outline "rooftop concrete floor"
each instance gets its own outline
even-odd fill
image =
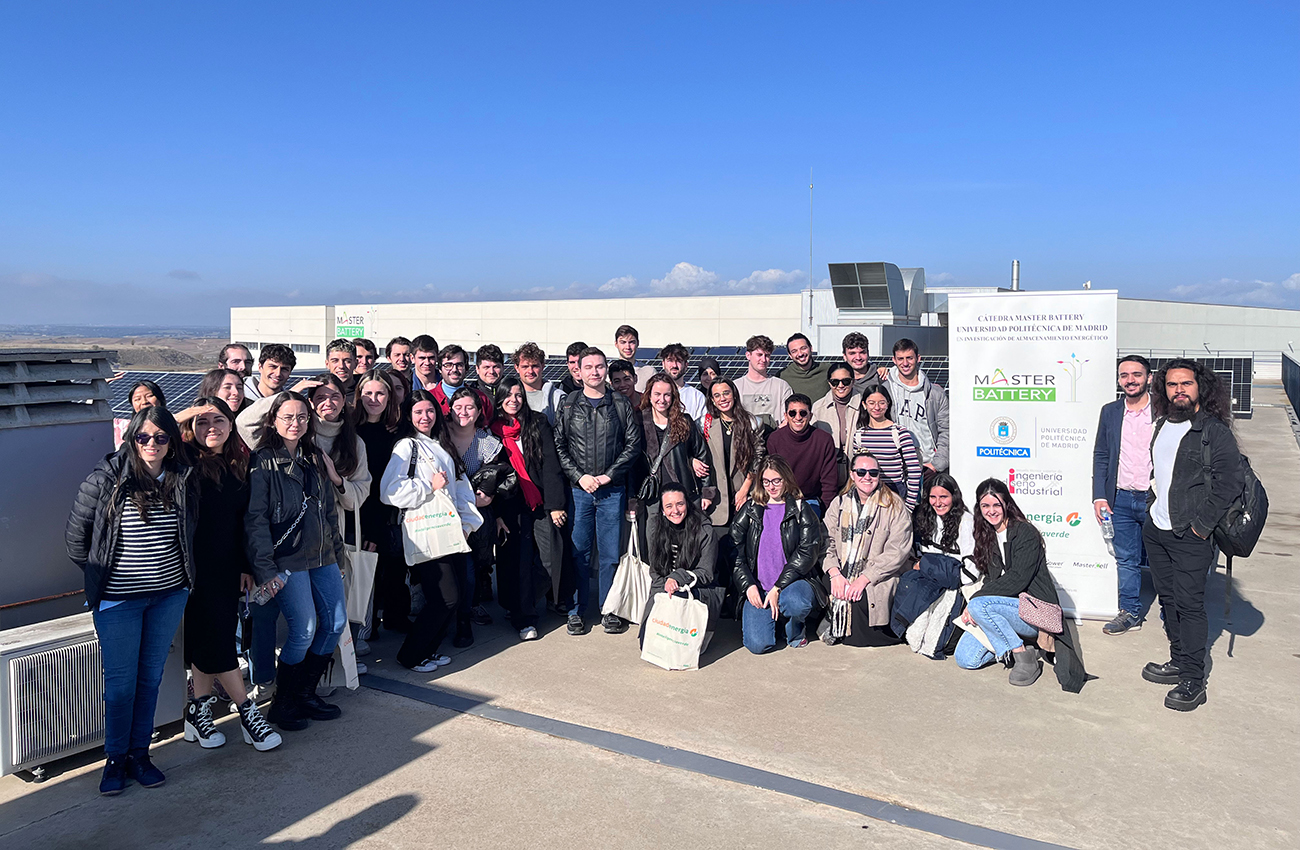
[[[1208,595],[1213,661],[1208,705],[1186,715],[1163,708],[1164,689],[1139,678],[1143,663],[1168,657],[1156,612],[1145,629],[1118,638],[1104,637],[1097,622],[1083,624],[1083,652],[1092,680],[1078,696],[1061,692],[1049,669],[1032,689],[1011,688],[1002,669],[968,672],[914,655],[904,647],[864,650],[820,645],[755,658],[724,628],[698,672],[670,674],[639,661],[635,635],[568,637],[556,615],[543,619],[543,639],[524,644],[504,625],[477,629],[478,642],[436,674],[413,674],[390,660],[398,641],[380,635],[367,662],[377,676],[432,687],[482,702],[669,745],[1025,837],[1076,848],[1140,847],[1289,848],[1300,845],[1300,646],[1299,512],[1290,496],[1300,490],[1300,453],[1280,390],[1257,387],[1255,418],[1237,423],[1239,440],[1272,496],[1270,521],[1254,555],[1234,570],[1233,658],[1222,618],[1223,571],[1212,577]],[[716,847],[804,844],[815,847],[958,847],[961,843],[780,794],[673,768],[364,688],[337,696],[346,718],[294,734],[274,753],[258,754],[240,743],[234,723],[222,721],[231,743],[207,752],[174,736],[154,749],[169,784],[104,800],[95,794],[100,764],[91,757],[66,761],[59,776],[40,786],[10,776],[0,780],[0,847],[240,847],[281,844],[316,847],[662,846],[671,843]]]

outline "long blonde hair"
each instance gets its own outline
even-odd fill
[[[895,511],[905,504],[900,496],[883,481],[883,472],[875,490],[863,504],[868,507],[884,508],[890,511]],[[840,495],[856,492],[856,481],[852,471],[857,459],[862,458],[868,458],[877,464],[878,470],[880,465],[878,460],[870,451],[860,451],[853,454],[849,462],[850,473],[847,481],[841,490]]]

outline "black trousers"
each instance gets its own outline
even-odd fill
[[[410,568],[422,586],[425,598],[425,606],[411,627],[397,655],[398,662],[407,668],[414,667],[435,654],[450,625],[455,619],[460,597],[457,573],[462,569],[466,555],[458,554],[417,564]]]
[[[1181,679],[1203,683],[1208,634],[1208,621],[1204,601],[1207,576],[1214,554],[1213,542],[1199,538],[1189,528],[1180,538],[1172,531],[1159,530],[1151,520],[1144,524],[1143,533],[1153,582],[1163,614],[1165,626],[1171,644],[1171,661],[1179,668]]]
[[[536,601],[536,566],[537,550],[534,544],[534,521],[536,512],[530,510],[521,502],[502,509],[501,515],[508,528],[507,538],[497,546],[497,588],[499,604],[509,612],[512,627],[519,631],[538,624]]]
[[[384,623],[391,628],[402,631],[407,631],[410,608],[410,592],[406,582],[408,568],[401,550],[395,553],[381,551],[377,561],[374,600],[374,610],[383,610]],[[377,621],[373,626],[377,629],[379,625]]]

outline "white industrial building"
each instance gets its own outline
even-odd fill
[[[254,350],[273,342],[292,345],[302,369],[323,368],[325,344],[338,337],[367,337],[381,347],[392,337],[430,334],[442,345],[457,343],[471,351],[490,341],[508,353],[524,341],[535,341],[550,354],[560,354],[575,339],[612,349],[614,329],[625,323],[638,327],[643,345],[650,350],[674,341],[691,346],[742,345],[751,334],[766,334],[779,344],[798,330],[810,336],[818,353],[836,353],[845,334],[858,330],[869,337],[873,355],[887,349],[899,336],[913,337],[927,354],[947,354],[947,293],[971,288],[926,287],[924,269],[903,269],[888,263],[831,264],[832,287],[787,294],[587,299],[470,301],[231,308],[231,339]],[[1125,352],[1254,354],[1256,363],[1278,364],[1281,352],[1300,342],[1300,311],[1265,308],[1120,298],[1118,309],[1118,348]],[[973,291],[999,291],[991,287]]]

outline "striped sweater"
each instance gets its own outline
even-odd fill
[[[188,585],[180,539],[180,523],[175,507],[151,504],[147,513],[148,521],[143,521],[134,505],[129,502],[123,505],[115,558],[103,595],[105,599],[122,599],[182,588]]]

